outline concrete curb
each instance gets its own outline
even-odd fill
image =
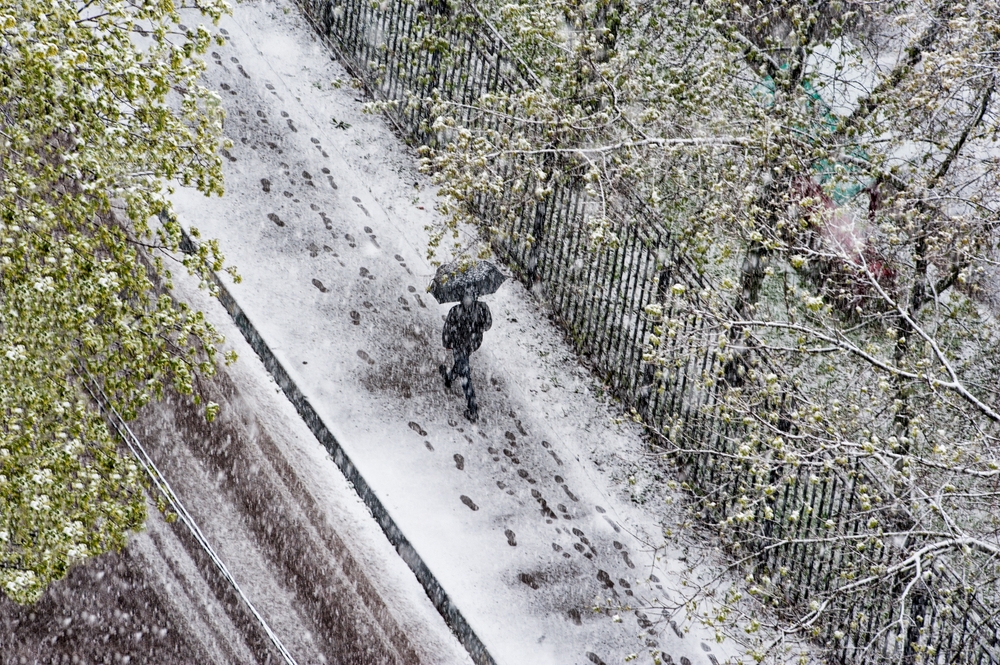
[[[214,276],[215,283],[219,289],[218,298],[236,324],[246,340],[319,442],[325,447],[335,463],[353,487],[400,556],[414,574],[434,606],[477,665],[498,665],[435,576],[406,537],[305,396],[296,385],[218,276]],[[185,232],[184,243],[191,243]]]

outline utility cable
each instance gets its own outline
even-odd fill
[[[200,546],[208,555],[218,570],[229,583],[260,625],[282,657],[287,665],[297,665],[296,661],[243,591],[226,566],[205,537],[196,523],[129,426],[113,407],[102,389],[98,387],[88,373],[88,380],[84,381],[84,386],[108,421],[128,447],[148,475],[155,487],[166,499]]]

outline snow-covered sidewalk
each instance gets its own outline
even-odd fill
[[[259,0],[239,3],[221,25],[230,39],[211,53],[207,77],[227,108],[226,132],[235,145],[227,154],[227,195],[212,200],[182,189],[173,198],[181,222],[217,239],[244,279],[229,290],[498,663],[509,665],[561,663],[621,664],[630,653],[646,664],[660,651],[663,662],[716,664],[737,653],[697,623],[687,632],[653,616],[607,608],[639,606],[673,597],[665,586],[683,566],[678,553],[657,549],[664,541],[658,513],[654,483],[642,462],[647,449],[635,427],[613,424],[611,411],[594,396],[592,380],[528,292],[514,281],[487,299],[495,323],[471,363],[480,406],[480,422],[469,425],[459,388],[446,392],[436,366],[447,359],[439,338],[445,312],[424,290],[434,271],[424,259],[425,227],[433,218],[434,197],[412,156],[379,118],[361,114],[362,99],[290,2]],[[322,473],[340,473],[328,460]]]

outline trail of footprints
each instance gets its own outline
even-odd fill
[[[494,462],[499,463],[501,472],[508,472],[508,464],[515,475],[527,483],[531,497],[536,501],[541,516],[550,524],[571,522],[573,518],[569,507],[563,502],[555,503],[555,511],[539,488],[539,480],[533,477],[526,469],[522,468],[518,453],[517,435],[510,431],[506,431],[504,437],[508,443],[500,449],[488,444],[487,451]],[[580,528],[567,525],[556,528],[557,533],[561,533],[573,539],[572,550],[586,558],[592,560],[599,554],[586,535]],[[635,565],[630,558],[628,548],[617,539],[612,544],[615,552],[629,569],[635,569]],[[578,503],[579,499],[573,492],[561,475],[556,474],[551,478],[571,502]],[[597,579],[609,589],[613,589],[616,584],[605,571],[598,571]],[[566,559],[572,558],[573,554],[558,543],[552,542],[552,549]],[[419,423],[411,421],[408,426],[422,438],[427,436],[427,432]],[[516,491],[503,480],[497,480],[497,487],[512,497]],[[595,505],[595,510],[605,518],[617,533],[621,528],[607,517],[605,509]],[[466,462],[462,454],[456,453],[453,458],[458,470],[464,470]],[[626,595],[633,595],[630,584],[621,577],[617,582]],[[516,546],[516,534],[508,528],[505,535],[510,546]],[[479,510],[468,496],[462,495],[459,499],[472,510]],[[520,422],[515,419],[516,426],[522,436],[528,436]],[[357,324],[361,315],[352,310],[351,316]],[[550,444],[546,441],[541,441],[542,448],[549,449]],[[449,425],[457,428],[457,421],[449,420]],[[473,442],[472,438],[465,434],[466,441]],[[464,434],[464,428],[459,427],[458,431]],[[429,441],[424,442],[431,449]],[[479,432],[485,438],[485,433]]]
[[[285,162],[279,163],[290,189],[281,189],[281,195],[295,205],[302,202],[294,190],[298,186],[310,188],[319,194],[319,187],[315,177],[307,170],[300,170],[300,181],[292,175],[290,165]],[[321,244],[311,241],[305,246],[311,258],[317,258],[322,253],[331,255],[341,266],[345,266],[338,253],[328,244]],[[315,203],[309,203],[310,210],[318,214],[326,231],[334,231],[334,220]],[[263,194],[272,194],[276,188],[274,175],[259,179]],[[337,191],[339,187],[329,168],[322,166],[321,171],[330,190]],[[298,128],[287,111],[281,110],[280,115],[289,132],[298,133]],[[251,144],[252,149],[265,146],[281,155],[284,151],[275,140]],[[268,212],[266,218],[280,228],[286,227],[289,223],[276,212]],[[255,121],[264,129],[270,126],[270,121],[266,112],[257,108]],[[310,137],[310,142],[325,159],[329,157],[319,138]],[[369,226],[365,226],[364,231],[375,248],[381,248],[374,230]],[[358,196],[351,196],[352,200],[367,219],[372,215]],[[233,57],[229,60],[243,78],[251,78],[237,58]],[[359,278],[375,281],[376,277],[366,266],[359,269]],[[343,237],[352,250],[359,246],[352,233],[344,233]],[[312,283],[322,294],[331,291],[320,280],[313,278]],[[237,92],[230,83],[222,82],[219,87],[224,91],[236,96]],[[404,296],[399,296],[398,301],[404,311],[411,311],[409,300]],[[402,256],[396,254],[395,259],[408,274],[413,275]],[[221,55],[213,51],[211,56],[216,65],[226,68]],[[239,109],[238,116],[242,123],[248,124],[249,120],[245,112]],[[280,98],[273,83],[266,83],[265,87],[273,94]],[[419,295],[413,295],[414,300],[420,308],[427,308]],[[231,161],[238,159],[224,149],[219,153]],[[360,315],[352,311],[352,323],[360,325]],[[250,145],[250,139],[242,136],[241,141],[244,145]],[[416,291],[412,285],[407,288],[412,295]]]
[[[573,503],[580,501],[559,474],[552,477],[566,498],[551,504],[538,487],[539,481],[521,466],[518,451],[517,435],[508,430],[505,434],[507,444],[500,449],[489,445],[487,450],[503,472],[511,471],[528,485],[530,494],[537,504],[541,516],[550,524],[571,521],[573,517],[566,501]],[[580,528],[556,529],[575,538],[572,549],[590,560],[598,553]],[[302,180],[298,182],[287,162],[278,164],[292,189],[299,185],[318,190],[314,175],[303,169],[298,173]],[[339,260],[339,256],[332,246],[311,241],[305,246],[312,259],[326,253]],[[319,215],[326,231],[334,231],[334,221],[315,203],[309,203],[310,209]],[[263,194],[271,194],[275,188],[273,177],[260,179]],[[634,568],[626,548],[618,541],[613,542],[628,567]],[[328,167],[320,169],[332,191],[339,188]],[[416,305],[423,309],[427,306],[411,284],[407,290]],[[364,232],[374,247],[380,248],[376,234],[371,226],[364,226]],[[376,277],[369,268],[362,266],[359,270],[359,279],[374,281]],[[546,440],[540,444],[560,467],[563,463]],[[401,294],[396,301],[405,312],[412,312],[410,299]],[[287,112],[281,110],[280,115],[291,132],[298,132],[297,128]],[[267,218],[278,227],[284,227],[288,224],[276,213],[267,213]],[[359,241],[350,232],[342,234],[350,249],[357,249]],[[364,317],[358,310],[350,310],[349,315],[352,325],[360,325]],[[264,128],[270,124],[267,114],[259,108],[256,112],[257,120]],[[351,196],[352,200],[366,217],[372,217],[358,196]],[[462,495],[459,500],[471,510],[477,511],[478,507],[470,497]],[[358,350],[357,356],[370,366],[376,363],[366,351]],[[502,480],[497,480],[497,487],[510,495],[515,495],[515,490]],[[312,285],[325,294],[331,290],[320,280],[313,278]],[[573,555],[557,543],[552,543],[553,550],[570,559]],[[457,470],[464,470],[466,461],[463,456],[456,453],[454,457]],[[505,534],[509,546],[517,546],[516,534],[508,529]],[[412,274],[403,256],[396,254],[394,258],[400,267]],[[284,189],[281,195],[295,203],[301,202],[292,191]],[[601,572],[597,578],[610,588],[615,585],[605,573]],[[313,137],[309,140],[324,156],[328,157],[318,138]],[[423,438],[428,434],[416,422],[409,425]],[[275,142],[262,143],[279,154],[284,153]],[[242,76],[249,77],[236,58],[232,58]],[[217,64],[222,65],[222,60],[218,53],[212,52],[212,57]],[[519,420],[516,424],[521,436],[528,436]],[[374,307],[371,302],[363,301],[363,307],[371,311]],[[236,94],[228,84],[222,84],[222,90]],[[266,88],[276,95],[275,87],[268,82]],[[425,440],[426,448],[433,450],[431,443]],[[605,516],[617,532],[618,526]],[[492,383],[501,390],[495,378]],[[598,513],[604,513],[603,508],[597,507]],[[621,585],[630,594],[626,583]],[[245,115],[241,113],[243,122],[247,122]]]
[[[552,551],[564,559],[571,559],[577,554],[600,566],[600,554],[582,529],[571,525],[573,517],[569,508],[563,503],[557,503],[554,511],[539,488],[540,482],[522,467],[519,455],[518,436],[511,431],[505,431],[506,442],[500,450],[487,442],[487,450],[494,463],[500,464],[501,471],[507,471],[507,464],[517,477],[526,482],[531,496],[537,502],[541,516],[550,524],[559,524],[555,531],[572,541],[569,549],[556,542],[551,543]],[[605,593],[635,598],[631,582],[623,577],[613,578],[608,571],[598,567],[594,578]],[[641,611],[635,613],[640,627],[647,632],[646,646],[657,649],[658,643],[653,639],[657,634],[656,625]],[[605,556],[620,556],[622,562],[631,570],[637,569],[635,563],[631,560],[628,547],[618,540],[612,540],[612,550],[606,551]],[[518,573],[519,581],[534,590],[540,589],[546,582],[544,573]],[[580,501],[560,474],[555,474],[551,478],[571,503]],[[593,509],[606,520],[616,533],[621,533],[620,527],[609,518],[604,507],[595,505]],[[509,547],[517,547],[517,535],[511,528],[505,528],[503,534]],[[471,497],[462,493],[458,500],[473,512],[480,508]],[[568,610],[568,618],[576,625],[582,625],[583,616],[579,608]],[[454,452],[453,458],[457,471],[465,471],[467,461],[462,454]],[[418,422],[410,421],[408,427],[423,439],[429,434]],[[454,419],[447,422],[459,431],[469,443],[475,442]],[[717,665],[718,661],[707,644],[700,643],[712,665]],[[515,495],[516,491],[501,479],[495,484],[509,495]],[[527,437],[527,433],[512,411],[511,416],[521,437]],[[649,580],[661,593],[664,589],[656,574],[649,574]],[[683,639],[686,635],[672,620],[669,625],[677,636]],[[595,663],[605,663],[598,655],[588,652],[586,657]],[[669,654],[662,654],[662,663],[677,665]],[[687,657],[680,657],[679,665],[693,665]],[[551,453],[548,441],[541,441],[542,448]],[[427,450],[434,450],[429,441],[424,440]],[[563,464],[553,455],[558,467]],[[486,434],[480,430],[480,435],[486,438]]]
[[[555,541],[551,543],[552,550],[565,559],[571,559],[575,553],[593,561],[598,552],[582,530],[571,526],[573,515],[565,501],[578,504],[579,500],[559,473],[551,477],[566,497],[552,505],[539,488],[539,481],[521,466],[517,436],[509,430],[505,434],[506,444],[500,448],[488,444],[487,451],[503,472],[512,473],[526,483],[542,517],[549,524],[561,524],[555,530],[574,542],[568,550]],[[594,577],[605,590],[614,594],[635,595],[630,584],[624,577],[614,580],[607,571],[599,569]],[[310,241],[305,247],[313,259],[328,253],[344,266],[337,252],[329,245]],[[612,543],[615,552],[629,569],[636,569],[626,546],[615,539]],[[520,573],[519,580],[534,590],[540,588],[545,580],[537,574]],[[318,214],[326,231],[334,231],[334,221],[315,203],[309,203],[310,210]],[[425,448],[434,451],[426,430],[416,422],[410,422],[409,427],[424,440]],[[319,188],[313,175],[303,169],[300,173],[302,186],[318,192]],[[653,624],[641,611],[636,613],[640,626],[654,636]],[[330,189],[336,192],[339,188],[329,168],[323,167],[321,171]],[[551,448],[549,442],[542,440],[540,445],[559,467],[564,463]],[[459,501],[472,512],[480,508],[470,496],[459,495]],[[280,165],[291,188],[297,186],[289,165],[283,161]],[[274,188],[273,176],[259,180],[264,194],[271,194]],[[452,458],[458,471],[464,471],[467,463],[463,454],[455,453]],[[406,290],[421,309],[427,306],[411,284]],[[621,530],[601,506],[594,507],[618,534]],[[518,545],[515,532],[507,527],[503,535],[511,548]],[[375,232],[369,225],[363,229],[376,249],[381,249]],[[377,277],[367,267],[360,267],[359,278],[369,282]],[[581,610],[573,609],[568,612],[569,619],[576,625],[582,625]],[[374,365],[376,361],[365,351],[359,349],[356,356],[367,365]],[[281,111],[281,116],[290,132],[299,131],[287,112]],[[285,227],[287,222],[272,211],[266,217],[278,227]],[[411,301],[403,294],[396,300],[404,311],[411,312]],[[497,480],[497,487],[512,497],[516,491],[503,480]],[[351,249],[357,249],[359,243],[351,233],[344,233],[343,238]],[[264,141],[258,146],[265,146],[280,155],[284,152],[275,141]],[[352,325],[360,325],[363,318],[358,310],[350,310],[349,315]],[[256,121],[264,128],[270,125],[266,113],[258,109]],[[358,196],[351,196],[352,200],[367,218],[372,217]],[[244,79],[252,78],[234,56],[231,61]],[[402,255],[396,254],[393,259],[409,274],[413,274]],[[317,137],[309,140],[325,159],[329,157]],[[282,196],[294,203],[301,202],[292,191],[282,189]],[[596,665],[606,665],[597,654],[587,651],[587,658]],[[313,278],[312,283],[322,294],[331,291],[318,279]],[[521,436],[526,437],[527,433],[512,411],[511,415]],[[685,636],[674,621],[669,624],[680,639]],[[233,95],[238,92],[224,82],[219,88]],[[220,55],[214,51],[211,56],[217,65],[224,66]],[[664,665],[674,665],[675,661],[667,654],[662,655]],[[234,163],[237,159],[225,149],[219,153]],[[660,580],[653,574],[649,579],[662,591]],[[365,310],[373,310],[375,305],[365,300],[362,305]],[[681,657],[678,665],[692,665],[688,657]],[[245,113],[239,110],[238,115],[243,123],[249,123]],[[274,86],[267,82],[266,88],[278,97]],[[492,382],[498,391],[502,389],[495,377]],[[708,653],[712,649],[702,642],[702,649]],[[713,664],[718,662],[714,655],[707,654]],[[656,647],[655,641],[647,640],[647,646]],[[457,421],[449,420],[451,427],[457,427]],[[245,136],[240,142],[249,144]]]
[[[510,431],[505,431],[506,444],[499,448],[489,444],[486,448],[494,463],[498,463],[502,472],[510,473],[526,483],[531,496],[537,504],[540,516],[549,524],[560,524],[555,530],[572,542],[568,549],[556,542],[551,543],[552,550],[566,560],[578,555],[592,561],[598,556],[598,552],[582,529],[570,525],[574,517],[569,506],[580,501],[560,474],[554,474],[552,479],[563,494],[553,505],[543,494],[538,480],[520,465],[517,435]],[[598,568],[594,578],[608,593],[634,596],[631,584],[624,578],[613,579],[607,571]],[[340,259],[331,246],[310,241],[305,247],[313,259],[322,253]],[[617,554],[629,569],[635,569],[627,547],[618,540],[613,540],[613,554]],[[545,580],[537,574],[520,573],[519,580],[533,589],[539,589]],[[310,203],[310,209],[319,215],[326,231],[334,231],[334,222],[316,203]],[[423,439],[428,451],[434,451],[426,430],[416,422],[409,422],[410,428]],[[301,170],[301,186],[319,190],[315,178],[306,170]],[[461,494],[458,500],[471,511],[478,511],[479,507],[471,496]],[[559,467],[564,465],[548,442],[541,440],[541,446]],[[465,471],[467,461],[461,453],[454,453],[452,458],[457,471]],[[281,162],[285,177],[293,188],[298,185],[289,165]],[[509,547],[517,547],[517,535],[508,527],[503,533]],[[427,307],[411,284],[406,290],[419,308]],[[374,247],[380,248],[376,234],[370,226],[364,226],[364,232]],[[359,267],[359,278],[369,282],[377,277],[365,266]],[[653,624],[639,611],[637,616],[642,627],[654,635]],[[331,190],[339,189],[329,169],[325,167],[321,169]],[[263,177],[260,181],[264,194],[271,194],[274,187],[272,179]],[[372,366],[376,362],[366,351],[359,349],[356,356],[363,362]],[[404,311],[411,312],[411,300],[401,294],[396,301]],[[349,315],[352,325],[360,325],[364,317],[358,310],[350,310]],[[351,249],[357,249],[359,241],[350,233],[344,233],[343,238]],[[601,506],[594,507],[617,533],[621,528],[609,518]],[[513,496],[517,492],[506,482],[498,479],[497,488]],[[580,610],[570,610],[569,619],[579,626],[583,623]],[[267,218],[279,227],[285,227],[287,223],[275,213],[269,213]],[[368,219],[372,216],[356,195],[351,199]],[[312,279],[312,283],[322,294],[331,291],[319,279]],[[412,274],[403,256],[396,254],[394,258],[400,267]],[[283,196],[295,203],[301,202],[292,191],[282,190]],[[281,112],[290,131],[298,131],[288,114]],[[587,652],[588,659],[597,665],[605,663],[595,653]],[[258,109],[257,116],[261,125],[268,125],[267,115]],[[311,138],[311,143],[327,157],[318,138]],[[521,437],[526,437],[527,433],[511,413]],[[276,143],[266,142],[267,147],[282,154]],[[373,310],[375,305],[365,300],[361,305],[367,310]],[[671,626],[680,638],[685,635],[675,624]],[[679,665],[691,665],[689,658],[681,657]],[[675,663],[669,655],[664,654],[663,663]],[[660,589],[659,579],[651,575],[650,580]],[[452,419],[448,424],[457,428],[457,423]],[[495,378],[492,385],[502,390]],[[274,93],[274,87],[268,83],[267,88]],[[249,78],[240,65],[240,73]],[[227,84],[223,89],[234,93]],[[227,158],[235,160],[231,155],[223,153]]]

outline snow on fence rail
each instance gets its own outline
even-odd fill
[[[643,362],[643,347],[653,326],[642,310],[653,301],[670,308],[669,290],[682,283],[693,300],[710,287],[655,215],[636,196],[620,196],[612,202],[618,242],[592,253],[585,221],[590,205],[581,182],[566,177],[542,200],[505,193],[480,197],[475,203],[484,228],[492,227],[493,248],[527,285],[541,289],[578,349],[622,399],[658,431],[672,430],[673,440],[688,451],[681,465],[686,480],[697,492],[720,492],[706,501],[709,519],[720,520],[736,511],[735,496],[724,492],[749,477],[749,469],[733,455],[731,427],[712,417],[717,391],[703,379],[722,375],[716,327],[699,315],[685,318],[686,329],[669,342],[674,362],[660,369]],[[481,125],[496,122],[488,116],[477,116],[472,108],[484,94],[514,92],[539,83],[530,70],[514,58],[503,39],[471,4],[415,0],[299,0],[306,14],[352,74],[378,99],[397,102],[388,117],[407,138],[424,145],[437,143],[427,100],[436,94],[469,108],[463,121]],[[945,612],[917,585],[903,592],[904,580],[889,575],[856,601],[831,610],[818,638],[830,648],[839,662],[964,663],[1000,665],[1000,612],[994,599],[981,599],[952,579],[956,592]],[[741,549],[756,553],[756,570],[770,574],[786,569],[785,602],[805,606],[812,595],[846,584],[842,576],[861,556],[849,538],[861,529],[858,488],[874,479],[859,459],[839,477],[811,483],[805,466],[772,505],[773,519],[755,514],[754,529],[742,533]],[[878,555],[886,566],[899,562],[903,548],[883,548]],[[752,353],[745,361],[765,368],[768,360]],[[794,522],[785,518],[793,513],[807,516]],[[524,191],[535,190],[529,175]],[[908,616],[899,622],[901,602]]]

